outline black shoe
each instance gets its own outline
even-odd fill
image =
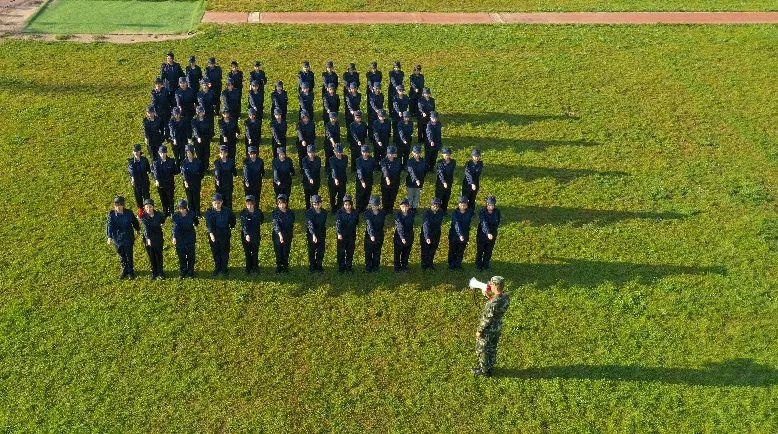
[[[436,267],[433,265],[431,265],[427,268],[430,270],[436,270]]]
[[[137,277],[136,276],[134,273],[129,273],[127,277],[127,279],[132,280],[133,280]]]
[[[477,368],[473,368],[472,373],[473,371],[474,376],[479,377],[490,377],[491,375],[491,370],[483,370],[483,369],[479,367]]]

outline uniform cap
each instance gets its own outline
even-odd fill
[[[433,198],[431,202],[433,206],[434,205],[441,206],[442,204],[442,199],[435,197],[437,198]]]
[[[504,285],[505,280],[504,277],[500,276],[494,276],[490,279],[489,283],[493,284],[500,287],[503,287]]]
[[[334,83],[329,83],[327,86],[328,89],[335,89],[336,87]]]
[[[113,203],[115,204],[124,205],[125,203],[125,198],[122,196],[116,196],[114,199]]]
[[[201,85],[206,85],[210,84],[210,80],[206,77],[205,77],[200,80]]]
[[[178,81],[180,85],[181,84],[186,84],[184,83],[188,84],[187,79],[184,77],[180,77]]]
[[[315,153],[317,150],[315,145],[313,144],[307,146],[307,152],[310,153]]]
[[[375,82],[373,86],[374,88],[375,89],[381,89],[381,82],[377,82],[376,83]]]
[[[481,157],[481,152],[478,148],[472,150],[471,155],[473,157]]]
[[[338,117],[338,113],[333,111],[329,113],[329,118],[334,119]]]
[[[250,107],[248,111],[248,112],[250,116],[254,116],[257,115],[257,111],[254,107]]]
[[[257,202],[256,201],[256,199],[254,195],[246,195],[245,197],[245,201]]]
[[[446,147],[442,149],[442,154],[445,155],[451,155],[452,153],[452,152],[451,148],[447,147]]]
[[[414,145],[412,148],[412,152],[418,154],[420,154],[422,151],[422,149],[420,145]]]
[[[380,117],[386,117],[386,111],[384,109],[380,109],[377,111],[377,115]]]
[[[154,206],[155,204],[154,200],[150,198],[148,198],[143,201],[143,205],[149,205]]]
[[[431,91],[429,87],[424,87],[422,93],[424,95],[430,95],[431,93]]]
[[[282,116],[283,114],[280,108],[275,108],[274,111],[274,116]]]
[[[167,146],[163,145],[159,147],[158,152],[159,153],[161,154],[169,152],[168,151]]]
[[[362,112],[361,110],[357,110],[354,114],[355,117],[362,117]]]
[[[404,85],[400,84],[401,85],[396,86],[396,90],[399,92],[404,92],[405,90],[405,89]]]
[[[351,195],[349,194],[345,194],[343,197],[343,201],[344,203],[347,202],[353,203],[353,199]]]
[[[338,153],[342,153],[343,151],[343,146],[340,144],[336,144],[334,147],[334,152]]]
[[[254,146],[249,146],[248,151],[250,153],[254,153],[256,154],[258,152],[256,147]]]
[[[369,203],[372,206],[380,206],[381,204],[381,200],[379,196],[374,195],[372,196],[371,197]]]
[[[138,144],[136,144],[135,146],[134,144],[133,151],[136,152],[142,152],[142,145]]]
[[[200,114],[204,114],[205,112],[205,110],[203,106],[197,106],[196,111],[196,113]]]
[[[156,110],[154,106],[152,105],[151,105],[147,107],[147,113],[152,113],[156,114]]]
[[[492,195],[493,196],[488,196],[486,199],[486,203],[489,205],[496,205],[496,197]]]
[[[438,113],[436,111],[432,111],[430,114],[430,118],[433,119],[438,119]]]
[[[187,145],[185,149],[187,152],[191,152],[194,153],[195,151],[195,147],[192,145]]]
[[[250,85],[253,86],[258,86],[256,87],[260,86],[260,82],[256,80],[251,80]]]
[[[403,117],[406,118],[411,118],[411,112],[407,110],[403,112]]]
[[[350,84],[349,82],[349,89],[356,89],[357,87],[356,83],[355,82],[351,82]]]
[[[410,205],[410,202],[408,198],[406,197],[401,200],[400,205]]]
[[[281,147],[277,147],[276,150],[278,154],[286,154],[286,147],[282,146]]]
[[[305,90],[310,88],[310,86],[308,82],[302,82],[301,85],[301,89]]]
[[[226,153],[229,149],[230,148],[226,145],[220,145],[219,150],[221,151],[225,151]]]
[[[282,193],[277,196],[277,202],[288,202],[288,196]]]
[[[223,201],[223,198],[221,194],[219,193],[215,193],[212,197],[212,201]]]
[[[227,83],[229,85],[233,85],[233,87],[236,83],[236,81],[232,78],[228,78]]]
[[[180,208],[188,208],[188,203],[184,198],[177,203],[177,207]]]
[[[397,151],[397,147],[393,145],[392,145],[387,148],[387,154],[392,155],[396,155]]]
[[[303,109],[300,112],[300,116],[303,117],[310,117],[310,116],[307,110]]]
[[[316,194],[311,197],[311,202],[314,203],[322,203],[322,199],[320,195]]]
[[[181,115],[181,108],[176,106],[177,107],[173,107],[172,112],[172,113],[174,116]]]
[[[370,146],[368,145],[362,145],[361,148],[361,152],[364,153],[369,153],[370,151]]]
[[[465,196],[461,196],[459,199],[458,203],[462,204],[463,203],[469,203],[468,198]]]

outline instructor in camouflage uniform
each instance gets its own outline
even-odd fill
[[[503,321],[504,316],[510,304],[510,298],[504,291],[504,278],[501,276],[494,276],[490,280],[486,288],[483,293],[488,299],[480,318],[478,329],[476,333],[476,351],[478,358],[478,366],[473,369],[473,373],[477,376],[490,377],[496,363],[497,353],[497,349],[501,334]]]

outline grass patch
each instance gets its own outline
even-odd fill
[[[778,396],[776,222],[776,97],[769,83],[776,83],[775,26],[489,26],[453,27],[411,26],[308,26],[301,38],[301,26],[206,26],[193,39],[128,45],[0,41],[0,97],[5,103],[0,135],[1,186],[0,217],[0,427],[8,431],[274,431],[555,432],[775,432]],[[181,58],[217,56],[221,63],[263,61],[271,81],[293,82],[300,60],[309,59],[318,71],[332,57],[340,70],[352,60],[362,69],[376,58],[384,69],[394,60],[422,64],[441,111],[445,139],[461,163],[474,145],[483,148],[486,165],[483,195],[496,194],[506,220],[496,247],[494,273],[504,275],[514,299],[501,344],[499,379],[483,382],[470,378],[477,308],[461,290],[474,271],[421,274],[415,247],[410,274],[336,276],[331,229],[324,276],[310,277],[306,271],[302,219],[298,219],[290,276],[273,275],[269,226],[263,228],[260,277],[245,277],[236,234],[230,280],[210,280],[211,261],[202,228],[199,233],[197,280],[150,282],[146,253],[136,248],[139,281],[118,281],[118,258],[105,243],[103,223],[113,195],[131,192],[124,166],[132,145],[141,139],[140,124],[152,81],[169,48]],[[172,276],[176,267],[174,250],[165,250],[166,270]],[[291,205],[298,213],[304,204],[296,184]],[[268,181],[260,204],[267,213],[271,207]],[[204,198],[213,193],[213,177],[206,178]],[[391,247],[386,243],[383,264],[390,264]],[[471,265],[476,250],[471,244],[465,260]]]
[[[99,34],[132,33],[155,33],[166,34],[185,33],[197,28],[204,11],[204,4],[202,0],[188,1],[171,0],[161,1],[72,0],[54,0],[45,6],[31,21],[26,28],[26,32],[58,34]]]

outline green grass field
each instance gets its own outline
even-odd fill
[[[204,11],[204,2],[200,0],[191,1],[173,0],[132,0],[128,1],[106,0],[54,0],[46,5],[29,23],[24,31],[38,33],[66,34],[151,33],[185,33],[195,29],[199,24]]]
[[[341,0],[337,1],[295,0],[282,2],[267,0],[207,0],[206,8],[210,10],[227,11],[267,12],[290,11],[413,11],[474,12],[479,11],[500,12],[549,11],[723,11],[748,10],[778,10],[775,1],[765,0],[650,0],[645,1],[625,0],[570,0],[562,2],[555,0],[487,0],[448,2],[442,2],[431,0],[402,0],[390,2],[375,0]]]
[[[773,432],[778,430],[777,274],[778,250],[776,98],[778,29],[774,26],[478,26],[456,27],[406,26],[315,27],[283,26],[208,27],[189,40],[128,45],[0,41],[0,97],[4,103],[4,122],[0,123],[0,184],[4,193],[0,206],[0,428],[5,431],[256,431],[571,432]],[[245,277],[235,235],[231,279],[214,281],[203,229],[199,231],[197,280],[150,282],[146,253],[135,248],[140,280],[118,281],[118,258],[105,242],[104,219],[114,194],[132,195],[124,166],[132,144],[141,140],[141,120],[152,80],[169,48],[180,57],[215,55],[222,63],[264,61],[270,79],[292,82],[300,61],[308,58],[317,69],[332,57],[341,71],[352,60],[362,69],[375,58],[386,68],[394,59],[423,64],[441,112],[445,139],[461,163],[474,145],[484,149],[486,166],[482,196],[497,194],[505,217],[492,273],[420,273],[416,246],[410,275],[398,276],[389,271],[390,246],[385,244],[383,273],[340,277],[333,272],[334,247],[328,246],[327,275],[309,277],[299,217],[290,275],[273,275],[269,226],[263,229],[260,278]],[[485,280],[492,274],[505,275],[513,301],[502,337],[498,377],[484,381],[471,378],[477,308],[463,289],[471,275]],[[167,275],[175,275],[175,253],[165,250]],[[302,209],[301,190],[294,186],[292,207]],[[261,205],[267,213],[271,206],[268,183]],[[470,265],[476,249],[471,243],[466,258]],[[204,197],[214,190],[209,176]]]

